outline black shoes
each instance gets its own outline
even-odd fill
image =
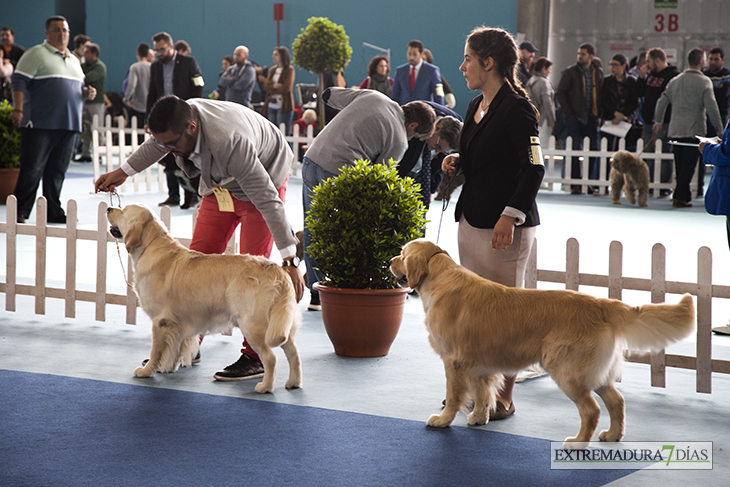
[[[174,199],[170,197],[169,196],[166,200],[158,204],[158,206],[178,206],[179,204],[179,199]]]
[[[693,206],[690,202],[676,199],[673,199],[673,207],[676,208],[688,208]]]
[[[245,380],[263,377],[264,373],[264,369],[261,363],[245,354],[242,354],[238,361],[226,367],[222,370],[218,371],[214,374],[214,379],[221,381],[236,381]]]
[[[180,207],[182,209],[188,209],[193,208],[199,204],[201,200],[201,198],[196,194],[193,195],[189,197],[186,191],[185,201],[184,202]]]
[[[317,311],[321,311],[321,308],[322,309],[320,300],[319,293],[312,292],[311,294],[310,303],[307,308],[308,310]]]

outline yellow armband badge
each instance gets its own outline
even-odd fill
[[[540,143],[539,137],[531,136],[530,139],[530,149],[531,164],[536,165],[544,165],[544,159]]]
[[[196,76],[192,78],[192,79],[194,86],[199,87],[203,87],[204,85],[204,80],[202,76]]]
[[[232,197],[230,192],[226,189],[219,186],[214,188],[213,187],[213,191],[218,203],[219,211],[224,212],[233,212],[235,211]]]

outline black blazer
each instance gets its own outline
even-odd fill
[[[506,82],[494,98],[485,117],[477,124],[473,118],[482,100],[482,94],[473,99],[466,114],[460,142],[460,169],[464,172],[465,182],[455,211],[456,221],[463,214],[469,224],[477,228],[490,229],[494,227],[506,206],[518,209],[526,215],[524,226],[529,227],[539,225],[539,216],[535,199],[544,175],[544,162],[538,157],[533,157],[533,143],[539,144],[536,112],[530,102],[517,95]]]
[[[195,58],[177,53],[174,60],[175,65],[173,71],[173,94],[184,100],[203,97],[202,74]],[[164,83],[163,65],[161,61],[157,60],[151,64],[150,81],[150,85],[147,100],[147,113],[149,113],[152,106],[155,102],[165,94]]]

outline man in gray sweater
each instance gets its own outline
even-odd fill
[[[669,137],[674,141],[680,143],[673,146],[676,174],[676,186],[673,196],[673,207],[678,208],[692,207],[691,198],[690,183],[694,174],[699,155],[696,146],[678,145],[682,144],[697,144],[696,136],[706,136],[706,116],[708,116],[717,133],[723,132],[722,120],[715,100],[712,83],[701,71],[705,63],[705,51],[696,47],[688,53],[689,68],[671,80],[664,92],[657,102],[654,120],[662,121],[667,108],[671,103],[672,111],[668,132]],[[656,135],[662,128],[661,123],[654,123],[653,130]]]
[[[173,155],[177,165],[190,179],[200,175],[199,193],[203,196],[189,248],[207,254],[223,253],[237,226],[241,225],[240,252],[269,258],[274,242],[284,261],[282,265],[292,281],[299,302],[305,289],[303,279],[298,269],[299,260],[296,256],[297,239],[294,235],[285,210],[284,201],[293,154],[283,134],[272,124],[258,113],[239,104],[201,99],[182,100],[174,95],[167,95],[156,101],[149,112],[148,125],[152,137],[143,143],[120,168],[100,176],[95,185],[97,191],[112,191],[125,182],[128,177],[137,174],[169,154]],[[244,340],[239,360],[214,374],[215,380],[228,381],[245,380],[263,376],[264,370],[258,355]]]
[[[355,160],[363,159],[378,163],[387,163],[391,158],[399,162],[407,149],[409,139],[415,136],[423,140],[427,140],[433,130],[436,114],[428,104],[417,101],[402,106],[376,90],[358,90],[334,87],[323,91],[322,98],[324,102],[336,109],[341,110],[314,140],[304,156],[302,169],[304,217],[308,214],[314,188],[326,179],[337,175],[341,167],[354,164]],[[305,228],[303,234],[304,256],[307,269],[307,282],[309,287],[320,280],[320,274],[313,268],[317,265],[307,254],[306,250],[311,240],[310,232]],[[318,293],[311,291],[310,310],[321,310]]]

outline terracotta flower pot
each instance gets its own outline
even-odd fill
[[[7,196],[13,194],[18,178],[19,172],[19,168],[0,168],[0,204],[5,205],[6,203]]]
[[[322,306],[322,317],[326,331],[334,347],[336,354],[353,357],[378,357],[387,355],[400,327],[403,315],[405,301],[410,290],[401,288],[376,290],[331,288],[315,282],[314,287],[319,293]]]

